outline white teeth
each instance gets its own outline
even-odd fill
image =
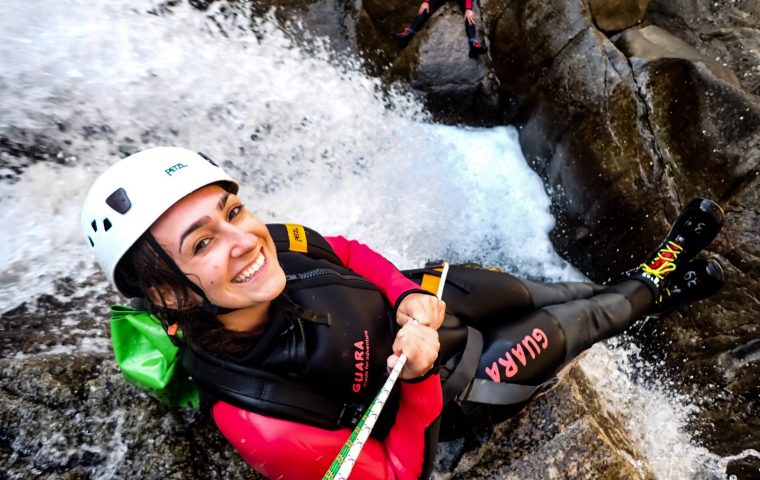
[[[263,253],[260,253],[255,262],[248,268],[244,271],[240,273],[236,278],[235,276],[234,282],[239,283],[245,282],[245,281],[258,272],[264,263],[265,259]]]

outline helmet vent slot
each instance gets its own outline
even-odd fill
[[[208,156],[202,152],[197,152],[199,156],[200,156],[206,160],[212,165],[216,167],[220,166]]]
[[[94,242],[91,237],[88,236],[88,239],[92,247],[94,247]]]
[[[97,232],[97,224],[95,220],[94,219],[91,223],[91,228],[92,226],[93,231]]]
[[[103,221],[104,229],[105,231],[109,231],[111,229],[112,225],[109,219],[107,218],[106,217]]]
[[[119,188],[106,198],[106,204],[110,207],[117,212],[121,214],[125,214],[132,207],[131,202],[124,188]]]

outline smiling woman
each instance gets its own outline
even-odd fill
[[[397,386],[353,469],[357,478],[427,478],[438,438],[477,437],[491,422],[509,416],[546,387],[561,368],[594,343],[624,331],[639,316],[661,312],[714,293],[723,283],[718,263],[691,259],[717,235],[722,223],[722,209],[710,200],[696,199],[679,218],[662,244],[638,267],[609,287],[580,283],[538,284],[495,271],[452,266],[445,282],[442,301],[432,295],[441,273],[432,267],[403,272],[365,245],[339,236],[326,237],[299,225],[264,225],[238,198],[238,184],[205,155],[179,148],[163,147],[145,150],[116,163],[97,179],[86,198],[81,222],[101,267],[124,295],[144,298],[174,342],[180,345],[181,360],[201,389],[203,408],[211,413],[219,428],[250,465],[271,478],[321,478],[402,353],[407,357]],[[283,235],[289,239],[283,243],[272,235]]]
[[[179,269],[204,293],[208,302],[232,311],[216,316],[228,331],[248,332],[265,324],[270,303],[283,291],[285,284],[285,275],[277,260],[274,243],[266,226],[248,211],[237,196],[218,185],[209,185],[191,193],[168,209],[149,230],[155,240],[170,256]],[[162,295],[170,308],[178,308],[176,297],[168,290]],[[192,299],[196,304],[202,301],[196,293]],[[157,291],[150,299],[154,303],[158,303]]]

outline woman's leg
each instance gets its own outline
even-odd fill
[[[699,199],[690,204],[677,220],[666,238],[641,266],[628,273],[626,279],[586,298],[545,306],[520,318],[499,323],[493,322],[482,328],[484,348],[475,378],[492,381],[528,385],[539,385],[552,377],[574,357],[597,342],[621,333],[636,319],[655,310],[667,300],[668,308],[715,293],[722,283],[722,273],[718,265],[701,260],[691,261],[717,234],[722,225],[723,211],[712,201]]]
[[[543,306],[567,302],[576,299],[587,298],[607,288],[592,283],[580,282],[539,283],[519,278],[507,273],[478,267],[451,266],[443,293],[443,298],[447,306],[447,311],[463,320],[466,324],[477,327],[497,318],[502,322],[507,318],[514,318]],[[418,284],[423,282],[423,274],[440,275],[432,270],[418,269],[403,272]]]
[[[475,374],[483,346],[478,331],[489,332],[495,328],[499,329],[497,333],[488,334],[489,338],[513,338],[513,333],[505,330],[513,323],[521,324],[525,315],[547,305],[562,304],[577,299],[587,298],[605,289],[604,287],[589,283],[572,282],[545,284],[527,281],[502,272],[473,267],[451,266],[443,293],[447,308],[447,317],[439,331],[442,378],[446,378],[448,369],[461,368],[468,372],[462,379],[451,386],[451,395],[458,393]],[[421,269],[403,272],[418,284],[426,282],[425,275],[438,276],[440,272],[430,269]],[[464,350],[468,350],[467,360],[463,361],[461,355]],[[473,336],[478,336],[477,342]]]
[[[562,367],[581,352],[595,343],[620,333],[636,319],[648,312],[653,305],[654,297],[650,288],[643,282],[636,280],[627,280],[591,297],[547,306],[501,325],[495,323],[483,328],[484,346],[476,377],[497,382],[539,385],[553,377]]]
[[[420,13],[414,17],[410,25],[401,32],[392,34],[398,39],[407,42],[411,39],[414,34],[420,30],[434,12],[449,0],[430,0],[428,11]]]
[[[469,442],[487,437],[491,425],[516,413],[536,394],[551,384],[556,373],[581,352],[597,342],[622,332],[637,318],[648,313],[671,309],[680,304],[704,298],[716,292],[722,284],[722,273],[717,263],[700,259],[691,262],[695,254],[713,239],[722,225],[722,211],[714,203],[700,199],[688,206],[662,244],[640,267],[628,273],[629,278],[602,290],[597,286],[580,284],[544,285],[498,277],[503,283],[481,285],[473,291],[483,294],[480,298],[494,298],[487,309],[488,321],[481,321],[478,332],[469,327],[469,335],[460,332],[459,345],[482,344],[479,357],[467,354],[468,348],[452,360],[462,359],[459,364],[441,368],[441,374],[453,374],[470,359],[471,380],[455,396],[458,402],[449,402],[444,410],[441,437],[446,440],[465,435]],[[462,304],[461,293],[453,292],[464,288],[446,285],[444,300],[463,314],[472,315],[484,312]],[[542,304],[541,308],[515,317],[514,313],[529,304]],[[491,308],[509,306],[500,316],[492,314]]]

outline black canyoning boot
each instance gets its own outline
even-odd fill
[[[722,227],[724,214],[719,205],[711,200],[702,198],[696,198],[690,202],[676,220],[667,236],[657,249],[652,252],[644,263],[626,274],[630,278],[642,281],[651,289],[656,301],[665,296],[668,277],[675,276],[680,267],[685,265],[689,262],[714,239]]]
[[[651,316],[658,316],[668,312],[684,304],[704,299],[717,293],[724,284],[724,273],[719,263],[714,260],[697,259],[684,266],[678,274],[668,284],[660,298],[656,300]]]
[[[473,59],[477,59],[481,55],[485,54],[489,49],[484,45],[480,45],[479,41],[475,40],[469,43],[469,57]]]
[[[396,32],[392,33],[393,37],[400,41],[400,43],[405,47],[413,37],[415,32],[412,28],[408,27],[400,32]]]

